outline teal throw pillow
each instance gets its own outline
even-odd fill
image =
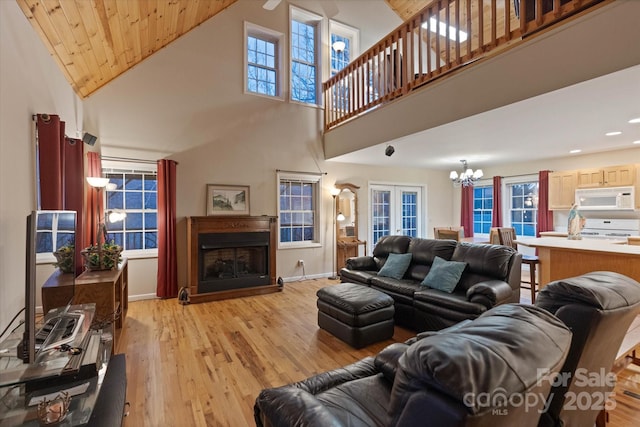
[[[436,256],[430,270],[427,275],[421,283],[423,285],[449,293],[453,292],[461,277],[463,272],[466,267],[467,263],[454,261],[447,261],[442,258]]]
[[[398,254],[394,253],[390,253],[385,263],[378,273],[378,276],[388,277],[398,279],[402,279],[411,262],[412,257],[412,253]]]

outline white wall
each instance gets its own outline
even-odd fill
[[[26,216],[35,208],[34,157],[31,115],[39,113],[59,114],[66,123],[67,133],[75,137],[76,123],[76,110],[81,108],[78,99],[15,1],[0,1],[0,240],[0,328],[4,328],[18,310],[24,306],[25,258],[25,240]]]

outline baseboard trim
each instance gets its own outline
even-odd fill
[[[150,293],[149,294],[129,295],[128,300],[129,302],[138,301],[144,300],[155,299],[157,298],[156,294]]]
[[[306,280],[320,279],[324,278],[328,278],[332,276],[334,274],[330,273],[323,273],[319,274],[311,275],[299,276],[295,276],[291,277],[283,278],[284,283],[298,282]]]

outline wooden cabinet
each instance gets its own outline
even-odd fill
[[[611,187],[634,185],[635,181],[636,169],[634,165],[625,165],[595,169],[578,170],[577,184],[577,188]]]
[[[337,243],[337,269],[338,275],[342,268],[346,266],[346,260],[351,257],[356,257],[361,255],[359,248],[362,246],[364,249],[362,256],[366,255],[366,242],[364,241],[354,240],[350,241],[340,240]]]
[[[562,171],[558,172],[549,173],[549,210],[564,209],[570,209],[575,201],[575,192],[578,173],[575,171]]]
[[[115,270],[91,271],[86,271],[75,278],[75,284],[71,274],[61,274],[58,270],[52,274],[42,287],[42,294],[43,310],[46,314],[51,309],[66,305],[72,295],[74,304],[96,303],[96,311],[94,319],[94,326],[100,326],[112,323],[113,329],[113,350],[116,352],[125,318],[128,310],[128,265],[126,257]]]

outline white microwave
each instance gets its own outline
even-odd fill
[[[612,187],[610,188],[600,188],[576,189],[575,194],[576,204],[580,210],[633,210],[635,206],[635,187]]]

